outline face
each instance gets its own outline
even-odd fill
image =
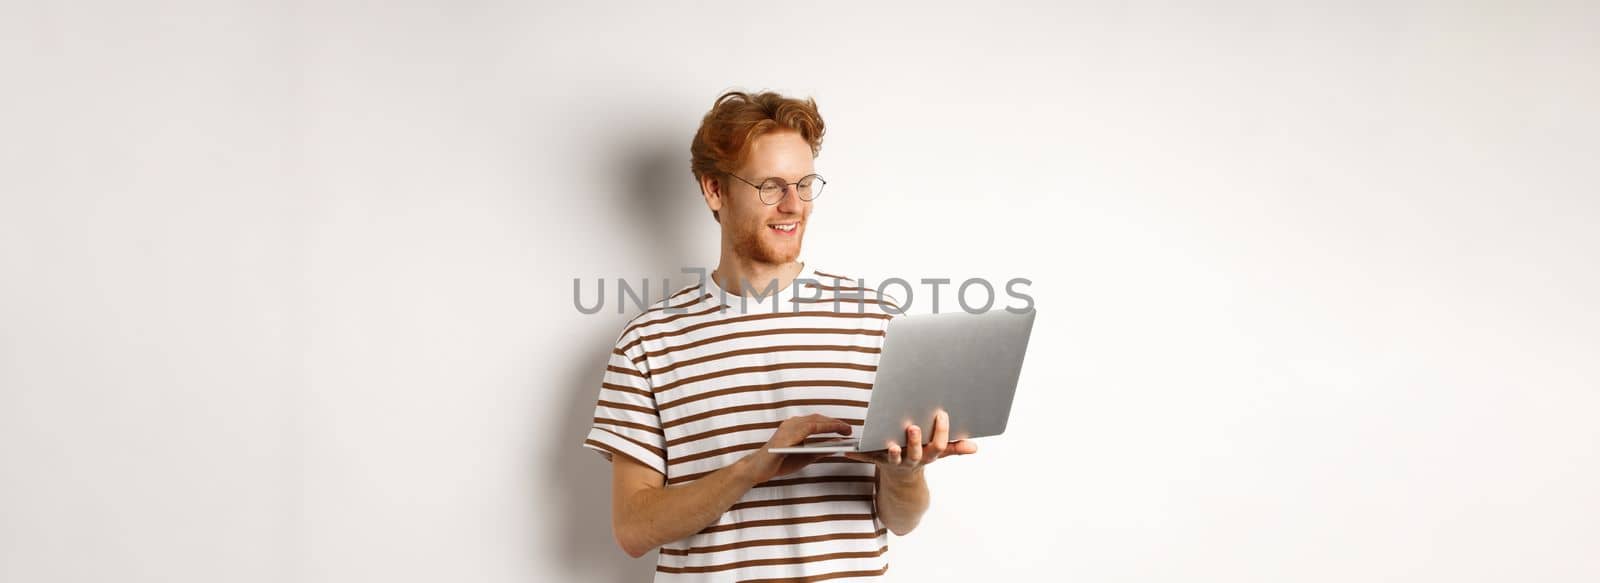
[[[719,184],[716,177],[708,177],[701,183],[709,207],[719,213],[724,241],[730,243],[736,254],[759,263],[784,264],[795,260],[799,255],[812,205],[811,201],[802,201],[792,187],[785,190],[783,197],[775,206],[763,203],[756,187],[731,177],[723,177]],[[815,172],[810,145],[796,132],[771,132],[753,141],[748,159],[734,173],[756,185],[773,176],[791,184]]]

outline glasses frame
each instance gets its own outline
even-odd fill
[[[771,180],[775,179],[782,183],[779,197],[774,202],[768,202],[761,194],[762,186],[730,172],[724,172],[729,176],[733,177],[757,189],[758,200],[769,206],[779,204],[788,195],[789,187],[793,187],[796,197],[803,201],[812,201],[820,196],[820,192],[815,192],[808,198],[800,196],[799,183],[810,178],[820,182],[825,188],[827,181],[820,174],[814,173],[805,176],[793,183],[783,183],[781,178],[773,177],[766,179]]]

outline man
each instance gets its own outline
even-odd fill
[[[659,546],[656,581],[770,581],[877,578],[887,571],[887,531],[903,536],[915,527],[930,501],[923,467],[944,456],[976,453],[974,442],[948,440],[948,419],[941,411],[930,428],[906,427],[906,447],[892,445],[882,454],[780,455],[767,450],[850,434],[862,422],[887,324],[899,307],[856,282],[817,270],[798,260],[811,211],[826,182],[814,170],[825,127],[813,101],[731,91],[719,98],[704,118],[691,146],[691,169],[721,233],[721,258],[706,281],[671,294],[628,323],[617,341],[603,379],[593,425],[584,444],[613,461],[613,530],[619,546],[636,558]]]

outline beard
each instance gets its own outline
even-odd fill
[[[741,229],[734,237],[734,250],[739,255],[761,263],[776,264],[785,264],[797,258],[803,242],[804,230],[807,221],[800,218],[794,238],[794,245],[777,246],[766,233],[769,229],[764,221],[756,224],[751,228]]]

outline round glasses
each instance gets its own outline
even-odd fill
[[[769,178],[758,184],[745,179],[731,173],[727,174],[758,189],[760,198],[765,205],[776,205],[781,201],[786,193],[786,187],[794,187],[798,198],[803,201],[810,201],[816,199],[821,193],[827,183],[820,175],[812,174],[804,177],[794,183],[787,183],[777,178]]]

